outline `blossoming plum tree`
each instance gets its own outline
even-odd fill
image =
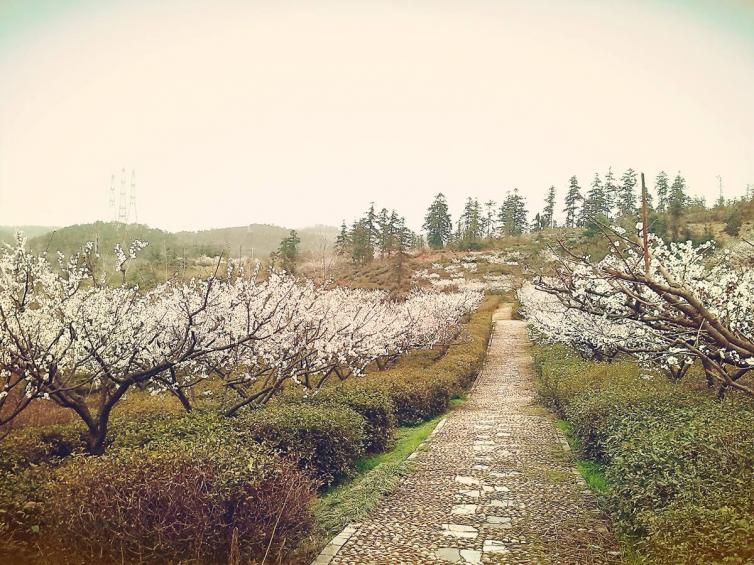
[[[554,330],[552,319],[533,324],[552,338],[566,341],[577,332],[597,348],[610,348],[637,356],[640,360],[662,364],[678,379],[694,359],[699,360],[711,385],[718,383],[720,397],[731,388],[754,396],[754,389],[741,379],[754,368],[754,272],[743,262],[735,261],[728,250],[716,253],[712,242],[697,247],[690,243],[665,243],[660,238],[649,235],[647,249],[618,229],[604,229],[611,251],[601,262],[567,252],[560,260],[554,276],[541,278],[535,283],[539,289],[557,298],[563,308],[561,320],[569,329]],[[521,294],[528,313],[536,310],[535,294],[529,290]]]
[[[187,390],[204,380],[217,377],[237,398],[223,409],[226,415],[233,415],[245,406],[264,404],[289,381],[316,390],[333,374],[342,379],[361,372],[373,361],[392,358],[414,347],[428,347],[456,337],[462,317],[479,303],[482,294],[471,292],[445,294],[418,292],[402,303],[392,302],[383,292],[317,287],[311,282],[275,272],[260,278],[258,270],[247,274],[229,262],[227,273],[197,280],[165,282],[147,291],[125,284],[125,266],[145,245],[135,241],[126,253],[118,246],[116,268],[123,276],[120,286],[109,286],[91,272],[92,245],[67,261],[61,256],[57,267],[27,250],[21,237],[15,246],[0,253],[0,426],[14,419],[33,399],[46,398],[75,412],[87,427],[87,449],[95,455],[105,451],[109,419],[114,407],[134,385],[176,395],[188,410],[192,409]]]

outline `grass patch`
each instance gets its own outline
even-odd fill
[[[314,507],[315,528],[309,541],[301,548],[304,553],[315,554],[335,534],[339,532],[349,523],[358,521],[368,514],[386,494],[393,490],[402,477],[413,471],[414,463],[406,458],[429,436],[442,417],[438,417],[415,426],[398,428],[396,444],[391,451],[361,458],[356,465],[358,474],[349,482],[332,488],[319,498]]]
[[[358,475],[368,472],[382,464],[404,460],[426,439],[437,424],[440,418],[439,417],[415,426],[397,428],[395,447],[390,451],[363,457],[357,460],[355,467]],[[325,498],[333,494],[340,489],[351,485],[344,485],[333,489],[325,495]]]
[[[605,476],[604,469],[604,465],[590,459],[580,459],[576,461],[576,467],[591,489],[600,494],[606,493],[609,489],[609,484]],[[576,453],[581,453],[581,443],[578,438],[574,435],[571,423],[565,420],[559,419],[554,422],[555,427],[561,431],[565,436],[573,452]]]
[[[591,489],[601,494],[603,494],[609,490],[609,484],[604,473],[604,466],[592,460],[580,460],[576,462],[577,468]]]
[[[464,393],[456,396],[450,399],[449,404],[449,408],[452,409],[456,408],[463,404],[468,398],[468,395]]]

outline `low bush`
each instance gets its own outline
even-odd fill
[[[467,322],[463,331],[456,343],[449,346],[444,355],[430,365],[401,361],[393,368],[387,371],[368,374],[362,381],[354,381],[345,383],[352,386],[357,382],[383,390],[390,398],[394,407],[396,420],[399,426],[410,426],[435,417],[447,410],[451,399],[464,393],[473,382],[483,363],[487,346],[491,333],[491,318],[500,301],[500,297],[488,297]]]
[[[396,425],[395,408],[389,394],[385,390],[367,385],[356,378],[352,386],[339,385],[336,387],[323,389],[312,395],[305,396],[299,392],[285,394],[279,401],[289,403],[300,403],[324,406],[346,406],[361,415],[364,420],[364,448],[367,453],[378,453],[389,448]]]
[[[575,354],[558,345],[535,349],[535,365],[540,376],[540,391],[545,402],[570,422],[572,432],[585,456],[603,463],[608,486],[603,500],[620,530],[638,539],[638,547],[646,556],[674,563],[749,563],[754,553],[754,497],[750,491],[754,480],[754,406],[749,400],[732,396],[724,401],[716,400],[690,383],[672,383],[661,377],[643,374],[632,362],[597,363],[582,360]]]
[[[647,538],[641,545],[651,562],[657,563],[662,562],[706,565],[711,563],[748,564],[754,562],[754,521],[752,517],[754,509],[751,505],[747,511],[728,506],[708,508],[702,504],[690,503],[672,506],[651,516]],[[749,504],[754,504],[750,497]]]
[[[46,491],[45,522],[40,540],[46,555],[69,554],[90,562],[226,562],[233,556],[245,560],[262,557],[268,550],[275,556],[294,544],[307,532],[312,520],[313,483],[291,464],[259,446],[243,446],[232,442],[224,445],[201,446],[179,442],[161,450],[129,449],[116,451],[101,457],[75,457],[58,471]]]
[[[239,433],[264,444],[297,462],[300,468],[309,471],[325,488],[350,475],[357,459],[364,453],[365,437],[365,421],[359,413],[345,406],[276,402],[256,411],[250,412],[234,419],[232,424]]]

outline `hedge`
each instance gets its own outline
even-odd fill
[[[387,450],[392,443],[393,435],[396,425],[395,408],[389,394],[381,388],[365,386],[361,383],[356,386],[346,386],[340,385],[318,391],[314,394],[304,394],[298,390],[282,395],[278,402],[291,404],[296,403],[321,406],[344,406],[360,414],[364,420],[364,448],[367,453],[377,453]]]
[[[571,351],[559,346],[547,346],[534,350],[542,400],[569,422],[584,456],[603,463],[609,488],[603,501],[621,532],[637,540],[637,548],[652,560],[674,563],[745,563],[754,560],[754,444],[754,404],[749,400],[734,395],[722,402],[684,382],[675,384],[658,375],[645,374],[631,361],[604,363],[584,361]]]
[[[260,446],[229,443],[222,445],[201,445],[178,442],[158,451],[147,449],[118,450],[101,457],[76,456],[55,472],[54,478],[46,487],[46,508],[40,541],[47,555],[70,555],[88,562],[232,562],[231,556],[247,561],[269,550],[275,556],[293,547],[307,532],[312,522],[313,483],[291,463],[279,458]]]
[[[365,439],[365,420],[355,411],[345,406],[292,403],[272,403],[262,409],[239,416],[233,420],[233,426],[241,435],[262,443],[297,462],[300,468],[311,473],[323,487],[328,487],[349,476],[357,459],[364,453]]]

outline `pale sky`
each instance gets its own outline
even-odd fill
[[[595,170],[635,168],[653,178],[659,169],[684,172],[692,193],[715,199],[719,173],[727,196],[741,195],[754,178],[754,2],[750,0],[375,1],[212,1],[0,0],[0,224],[65,224],[107,219],[110,175],[124,167],[136,170],[138,221],[169,229],[193,229],[266,222],[295,227],[354,219],[370,202],[400,211],[416,229],[434,193],[445,192],[455,217],[467,195],[502,201],[507,189],[520,188],[533,211],[541,209],[544,191],[553,183],[561,196],[572,173],[587,187]]]

